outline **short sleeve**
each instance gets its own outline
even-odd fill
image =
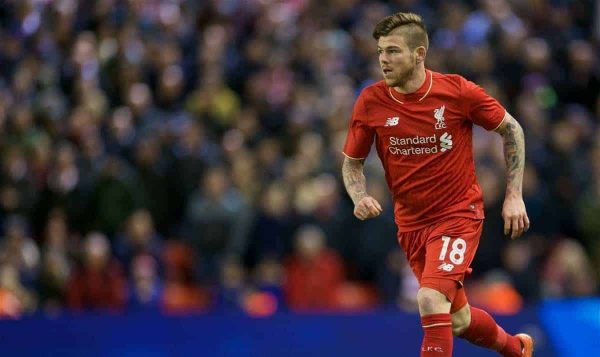
[[[505,108],[495,99],[485,92],[485,90],[476,84],[461,77],[461,99],[466,117],[474,123],[488,130],[494,130],[501,124],[506,112]]]
[[[365,95],[363,91],[359,96],[355,103],[352,116],[343,151],[344,154],[349,157],[355,159],[362,159],[367,157],[374,140],[374,131],[368,124],[368,115],[364,100]]]

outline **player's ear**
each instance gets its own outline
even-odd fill
[[[424,46],[420,46],[416,48],[415,53],[416,51],[415,58],[417,64],[425,61],[426,50]]]

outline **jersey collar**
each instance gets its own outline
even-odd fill
[[[425,80],[419,89],[412,93],[404,94],[395,91],[392,87],[388,87],[388,95],[395,101],[401,104],[405,104],[407,102],[421,102],[428,95],[431,90],[433,82],[433,76],[430,70],[426,70],[426,76]]]

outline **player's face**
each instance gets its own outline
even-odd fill
[[[377,50],[379,55],[379,61],[386,84],[391,87],[401,86],[409,80],[414,74],[416,67],[416,51],[411,51],[407,45],[403,35],[393,33],[387,36],[379,37]]]

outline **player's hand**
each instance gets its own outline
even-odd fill
[[[354,214],[358,219],[363,220],[376,217],[380,215],[382,211],[382,208],[378,201],[372,197],[367,195],[367,196],[361,198],[356,204],[354,210]]]
[[[521,196],[506,196],[503,206],[502,215],[504,222],[504,234],[508,236],[509,234],[511,239],[514,239],[520,236],[529,229],[530,223],[526,210],[524,202]]]

